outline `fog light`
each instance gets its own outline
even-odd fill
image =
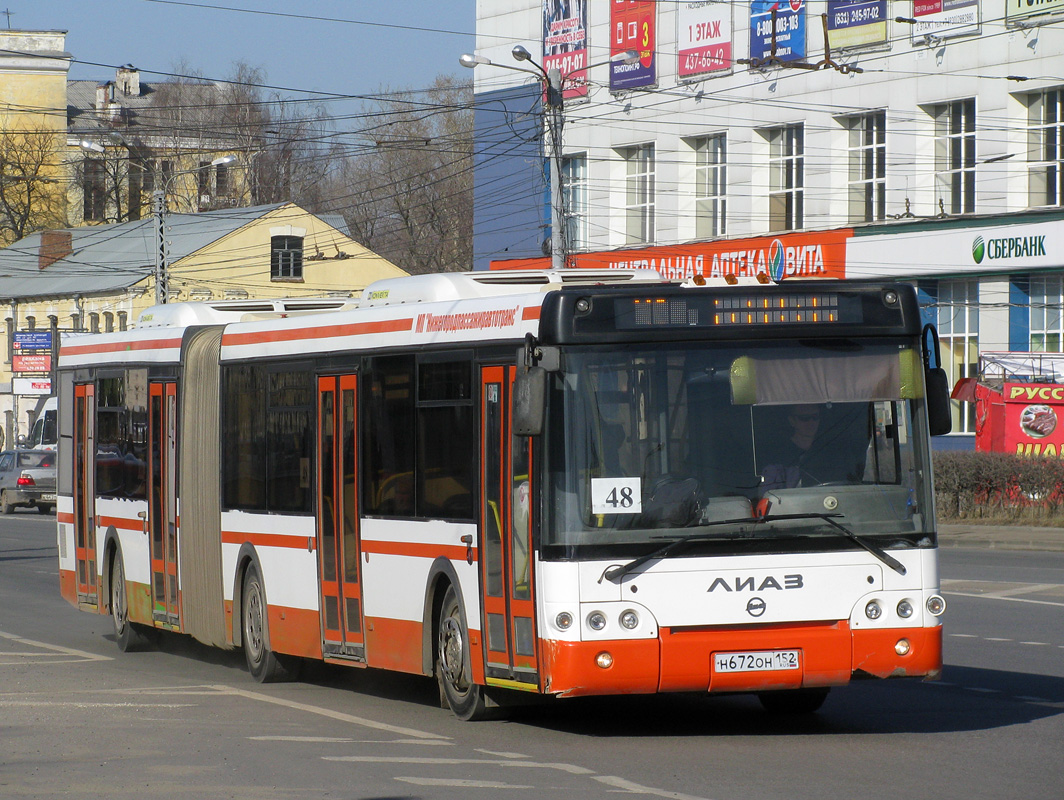
[[[630,609],[623,612],[620,617],[620,624],[627,629],[632,630],[638,627],[639,623],[639,618],[637,613],[633,610]]]
[[[895,650],[898,655],[903,656],[907,655],[910,651],[911,647],[909,640],[905,639],[900,639],[895,646]]]
[[[882,609],[876,601],[871,601],[866,605],[865,610],[866,617],[872,620],[880,618],[882,614]]]
[[[926,607],[930,613],[935,616],[939,616],[944,612],[946,605],[945,601],[941,596],[933,595],[926,600]]]
[[[590,628],[595,631],[600,631],[605,628],[607,621],[605,616],[602,612],[594,611],[587,617],[587,623]]]
[[[562,630],[566,630],[570,628],[573,622],[573,616],[568,612],[560,612],[556,617],[555,621],[558,628]]]
[[[595,661],[597,666],[603,669],[607,669],[611,667],[613,663],[613,656],[608,652],[601,652],[596,656]]]
[[[906,600],[901,600],[897,606],[897,612],[898,616],[904,619],[908,619],[912,616],[914,609],[910,601]]]

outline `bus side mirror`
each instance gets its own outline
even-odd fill
[[[541,367],[518,367],[513,387],[513,434],[519,436],[540,436],[544,429],[547,386],[547,371]]]
[[[936,436],[950,433],[952,429],[952,421],[950,392],[948,378],[944,369],[938,367],[926,370],[925,375],[927,409],[930,434]]]

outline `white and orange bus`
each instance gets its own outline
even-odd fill
[[[670,692],[755,692],[770,710],[813,711],[830,688],[859,677],[938,676],[942,642],[929,433],[948,429],[948,400],[933,330],[924,329],[912,286],[847,282],[666,282],[643,270],[419,275],[372,284],[361,301],[204,303],[155,307],[131,331],[65,338],[59,361],[60,433],[58,536],[62,595],[81,609],[111,615],[120,649],[138,647],[159,628],[222,648],[243,648],[250,672],[260,682],[294,677],[305,658],[437,677],[442,696],[460,718],[477,718],[525,693],[559,696]]]

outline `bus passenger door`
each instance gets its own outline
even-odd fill
[[[533,595],[533,556],[531,533],[529,438],[511,436],[511,399],[515,367],[484,367],[481,371],[481,441],[480,570],[484,595],[482,628],[485,652],[487,684],[522,688],[539,687]]]
[[[360,546],[356,487],[357,449],[356,445],[357,379],[355,375],[320,377],[318,383],[318,459],[317,545],[319,557],[323,651],[325,655],[365,661],[365,649],[360,577]]]
[[[178,536],[176,468],[177,430],[177,389],[175,381],[156,381],[150,383],[148,433],[150,490],[148,520],[152,577],[153,619],[175,627],[180,624],[180,609],[178,583]]]
[[[96,606],[98,602],[95,502],[95,388],[93,384],[77,384],[75,389],[74,432],[74,498],[76,575],[78,603]]]

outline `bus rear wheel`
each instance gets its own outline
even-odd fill
[[[453,586],[448,586],[439,612],[436,663],[436,673],[442,695],[455,715],[465,721],[485,719],[491,716],[482,687],[473,682],[470,673],[470,660],[468,631],[463,619],[458,596]]]
[[[828,687],[787,690],[783,690],[759,693],[758,697],[763,707],[770,713],[794,715],[815,713],[822,706],[829,692]]]
[[[117,552],[113,555],[112,561],[110,582],[111,588],[111,615],[113,623],[116,642],[121,652],[131,652],[143,649],[149,644],[148,638],[144,633],[141,626],[129,621],[128,616],[128,599],[121,553]]]
[[[248,568],[243,584],[242,599],[242,639],[246,662],[250,673],[257,682],[266,683],[294,680],[298,673],[299,662],[297,658],[280,655],[269,649],[268,638],[268,623],[266,599],[262,581],[256,568],[253,566]]]

